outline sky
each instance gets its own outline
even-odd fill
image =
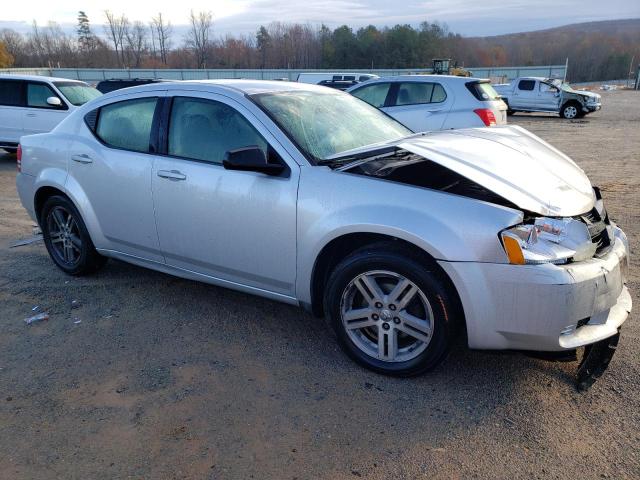
[[[184,3],[173,0],[154,0],[152,4],[143,0],[110,0],[106,4],[114,14],[125,13],[129,19],[147,22],[159,11],[175,25],[177,34],[184,30],[179,26],[187,23],[190,10],[213,12],[215,35],[238,34],[253,34],[259,25],[277,21],[319,24],[323,22],[333,28],[343,24],[358,27],[370,24],[381,26],[407,23],[416,26],[423,21],[447,23],[451,31],[467,36],[486,36],[550,28],[571,23],[628,18],[640,18],[640,0],[394,0],[190,0]],[[61,24],[66,31],[73,32],[78,10],[83,9],[94,25],[103,24],[105,2],[94,0],[35,0],[21,1],[5,0],[5,6],[0,9],[0,28],[8,27],[25,33],[29,31],[34,20],[43,25],[51,21]],[[102,33],[98,27],[96,33]]]

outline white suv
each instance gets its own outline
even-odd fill
[[[74,110],[88,101],[101,95],[99,91],[83,82],[59,78],[35,76],[9,75],[0,75],[0,148],[10,152],[15,152],[21,137],[25,135],[49,132],[68,115]]]
[[[506,105],[492,87],[489,80],[483,79],[442,75],[404,75],[373,80],[350,88],[348,92],[385,112],[414,132],[431,131],[459,128],[494,126],[506,124]]]

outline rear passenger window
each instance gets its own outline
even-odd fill
[[[442,102],[446,100],[446,93],[442,85],[438,84],[434,84],[434,88],[432,94],[431,103],[438,103]]]
[[[233,108],[223,103],[209,100],[184,97],[174,97],[169,126],[168,151],[170,155],[221,164],[224,156],[227,151],[250,146],[258,146],[267,154],[268,144],[246,118]]]
[[[371,85],[365,86],[353,91],[352,95],[364,101],[377,108],[383,107],[390,87],[390,83],[377,83]]]
[[[11,80],[0,80],[0,105],[5,106],[23,106],[23,98],[22,94],[23,82]]]
[[[441,85],[436,83],[418,82],[406,82],[399,85],[396,102],[396,106],[435,103],[443,102],[446,98],[446,93]]]
[[[123,149],[148,153],[153,119],[157,98],[143,98],[124,101],[104,106],[99,111],[96,130],[96,135],[104,142],[110,146]]]
[[[535,80],[521,80],[518,85],[519,90],[530,91],[534,90],[535,86]]]
[[[48,108],[56,109],[61,107],[52,106],[47,103],[47,98],[52,97],[60,98],[48,85],[37,83],[27,83],[27,107]]]

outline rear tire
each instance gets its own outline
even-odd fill
[[[56,195],[47,199],[41,211],[40,220],[44,242],[50,256],[56,265],[67,274],[79,276],[95,272],[101,268],[106,262],[107,258],[100,255],[95,248],[81,216],[75,206],[67,197]]]
[[[378,373],[395,376],[412,376],[421,374],[432,369],[444,360],[452,342],[456,312],[455,295],[444,276],[429,259],[400,248],[392,242],[384,242],[359,249],[348,256],[336,266],[330,276],[324,298],[324,306],[328,319],[336,334],[341,347],[350,358],[359,364]]]

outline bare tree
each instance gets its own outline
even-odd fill
[[[145,25],[139,21],[135,21],[131,26],[127,25],[124,33],[126,46],[126,50],[129,58],[133,62],[129,62],[129,66],[133,66],[134,68],[138,68],[141,66],[143,57],[148,50],[147,37],[147,31]]]
[[[128,29],[128,21],[124,14],[117,18],[113,13],[108,10],[104,11],[107,22],[105,26],[105,31],[113,43],[117,61],[123,66],[125,66],[125,59],[123,45],[126,30]]]
[[[152,43],[158,47],[158,49],[162,63],[167,64],[167,53],[171,46],[171,37],[173,30],[170,22],[164,20],[162,13],[158,13],[158,17],[153,17],[151,22],[152,38]]]
[[[185,38],[185,42],[188,47],[192,49],[196,59],[197,68],[206,68],[208,57],[208,53],[210,45],[210,38],[213,27],[213,16],[211,12],[206,12],[202,11],[196,14],[192,9],[190,16],[190,26]]]

